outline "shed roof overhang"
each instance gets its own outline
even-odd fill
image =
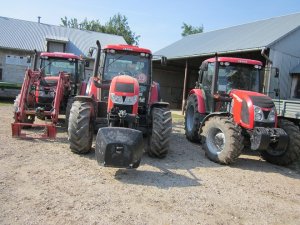
[[[294,75],[295,74],[300,75],[300,64],[299,64],[293,68],[290,73],[290,74]]]

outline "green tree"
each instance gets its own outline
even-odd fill
[[[105,24],[105,33],[112,34],[120,35],[124,37],[124,38],[128,44],[133,44],[138,45],[139,40],[140,36],[135,34],[130,28],[128,24],[127,17],[118,13],[118,14],[111,17],[109,21]]]
[[[181,26],[182,30],[182,34],[181,32],[182,37],[183,37],[193,34],[202,33],[204,29],[203,26],[204,25],[202,25],[198,27],[194,27],[191,25],[189,25],[183,22],[183,25]]]
[[[73,18],[69,20],[67,17],[61,18],[61,22],[62,22],[61,26],[63,26],[77,29],[94,31],[99,32],[118,35],[123,36],[126,42],[131,45],[138,45],[139,40],[140,36],[135,34],[130,28],[128,24],[128,20],[127,17],[118,13],[109,19],[109,20],[105,25],[101,25],[101,24],[99,20],[93,20],[89,21],[86,17],[80,24],[76,18]]]

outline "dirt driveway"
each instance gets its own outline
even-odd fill
[[[61,129],[56,140],[20,140],[11,138],[12,106],[0,106],[0,224],[156,224],[296,224],[300,224],[300,171],[273,165],[261,160],[257,155],[242,155],[238,161],[232,166],[222,166],[209,161],[199,145],[188,142],[184,136],[182,123],[174,123],[173,133],[170,152],[166,159],[160,160],[144,156],[140,167],[136,170],[128,170],[100,167],[95,160],[93,151],[87,155],[81,156],[74,154],[69,150],[66,133]]]

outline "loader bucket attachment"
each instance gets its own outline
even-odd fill
[[[105,167],[128,168],[136,168],[139,166],[143,152],[143,136],[141,131],[136,130],[127,128],[119,127],[106,127],[99,129],[97,134],[96,141],[95,153],[97,161],[100,165],[104,165]]]

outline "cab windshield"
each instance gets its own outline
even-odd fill
[[[146,84],[150,82],[150,56],[146,57],[143,57],[142,54],[131,55],[118,53],[107,53],[104,64],[103,80],[112,80],[115,76],[122,75],[128,75],[133,77],[137,79],[139,83]]]
[[[41,64],[41,69],[42,67],[46,75],[47,76],[58,76],[59,72],[63,72],[68,73],[74,76],[76,72],[76,70],[77,60],[73,59],[73,60],[57,58],[49,58],[47,59],[42,59]]]
[[[234,89],[247,90],[251,91],[260,92],[261,86],[260,82],[261,82],[260,74],[261,70],[261,66],[258,65],[240,64],[225,62],[220,62],[219,66],[218,87],[218,91],[227,93],[231,90]]]

